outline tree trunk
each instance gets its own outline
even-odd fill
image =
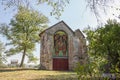
[[[22,57],[21,62],[19,67],[23,67],[23,65],[26,53],[26,46],[25,46]]]

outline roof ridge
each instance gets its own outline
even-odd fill
[[[45,31],[50,29],[55,26],[61,23],[64,23],[73,33],[74,35],[74,31],[62,20],[58,22],[50,27],[49,27],[40,33],[39,36],[41,36],[41,34],[45,32]]]

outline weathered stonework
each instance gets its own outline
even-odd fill
[[[70,29],[68,25],[67,25],[62,21],[58,23],[47,29],[41,33],[40,34],[41,42],[40,57],[40,61],[41,67],[42,69],[53,70],[53,58],[67,58],[68,60],[68,70],[72,70],[76,67],[76,63],[82,63],[80,64],[86,63],[87,56],[86,51],[86,41],[84,36],[80,30],[79,29],[74,32]],[[54,41],[54,36],[57,31],[64,31],[67,35],[67,44],[68,48],[67,46],[68,50],[67,48],[68,52],[67,50],[68,55],[64,57],[65,56],[61,57],[53,57],[53,53],[55,53],[54,44],[55,44]]]

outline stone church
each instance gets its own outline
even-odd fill
[[[40,53],[40,61],[41,69],[52,70],[72,70],[76,67],[76,63],[78,63],[82,64],[86,63],[87,56],[86,51],[87,50],[86,45],[86,41],[84,36],[80,30],[78,29],[74,31],[63,21],[61,21],[56,24],[43,31],[43,32],[39,34],[41,40]]]

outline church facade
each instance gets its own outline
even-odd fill
[[[86,63],[87,56],[86,51],[87,50],[85,37],[84,36],[80,30],[78,29],[74,31],[63,21],[61,21],[45,30],[41,33],[39,34],[41,42],[40,51],[40,63],[41,67],[40,67],[41,69],[52,70],[72,70],[76,67],[76,63],[78,63],[82,64]]]

